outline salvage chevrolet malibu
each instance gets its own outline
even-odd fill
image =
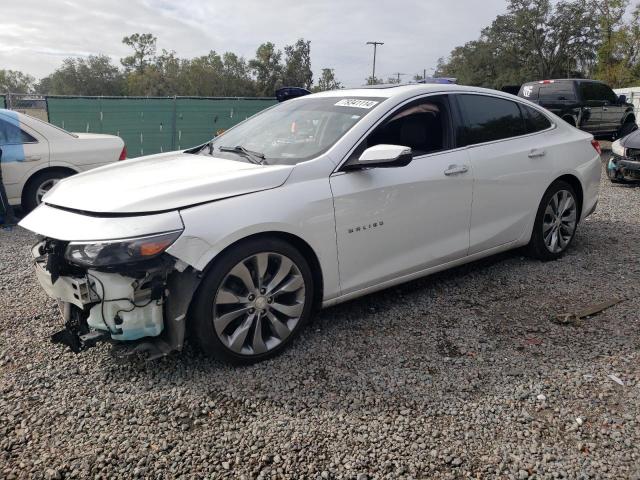
[[[248,363],[274,356],[290,343],[318,307],[325,307],[444,269],[523,245],[534,256],[544,260],[557,259],[571,245],[578,223],[596,208],[601,168],[598,145],[590,134],[580,131],[533,103],[501,92],[454,85],[411,85],[326,92],[289,100],[256,115],[205,144],[186,151],[154,155],[96,169],[61,181],[44,198],[44,202],[20,223],[40,236],[33,250],[37,277],[48,294],[59,302],[67,326],[53,337],[78,352],[102,340],[126,343],[125,350],[144,351],[152,358],[181,349],[187,335],[212,357],[236,363]]]

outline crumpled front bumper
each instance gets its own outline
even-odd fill
[[[146,271],[135,270],[107,271],[73,268],[58,274],[51,271],[58,271],[60,267],[51,268],[50,254],[44,252],[44,245],[51,239],[45,239],[32,248],[36,277],[47,294],[58,302],[65,324],[65,329],[52,335],[53,342],[67,344],[75,353],[88,348],[103,340],[126,342],[138,351],[148,351],[151,357],[163,356],[174,350],[179,350],[183,347],[186,311],[199,281],[199,273],[168,256],[149,266]]]
[[[622,181],[627,179],[640,180],[640,160],[628,157],[622,157],[613,153],[607,165],[607,172],[610,179],[616,181]]]

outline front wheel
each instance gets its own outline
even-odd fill
[[[562,256],[573,240],[576,231],[579,215],[577,198],[573,187],[566,182],[560,180],[553,183],[544,194],[538,209],[531,238],[527,248],[530,255],[541,260],[553,260]]]
[[[217,259],[200,286],[194,305],[193,332],[195,340],[207,355],[235,364],[248,364],[274,356],[284,349],[294,338],[312,314],[314,290],[313,278],[308,263],[298,250],[286,242],[273,238],[260,238],[240,243]]]
[[[633,121],[626,121],[622,126],[619,133],[619,138],[622,138],[628,135],[634,131],[638,129],[638,125]]]

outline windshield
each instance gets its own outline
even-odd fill
[[[352,127],[368,113],[382,102],[385,98],[315,98],[311,97],[287,101],[260,113],[212,140],[211,149],[217,155],[221,148],[228,152],[234,148],[238,154],[239,147],[254,154],[261,154],[265,164],[295,164],[312,158],[326,151]],[[203,148],[200,153],[206,154],[210,153],[210,148]]]

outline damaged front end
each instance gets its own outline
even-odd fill
[[[638,131],[612,143],[612,154],[607,166],[607,172],[609,177],[612,182],[620,182],[636,180],[640,180],[640,132]]]
[[[37,278],[47,294],[58,301],[66,327],[52,336],[52,342],[64,344],[77,353],[93,346],[100,341],[123,342],[129,353],[144,352],[152,359],[183,348],[187,309],[200,280],[199,272],[180,260],[164,252],[182,232],[176,231],[155,235],[122,240],[91,242],[72,242],[43,237],[32,249]]]

